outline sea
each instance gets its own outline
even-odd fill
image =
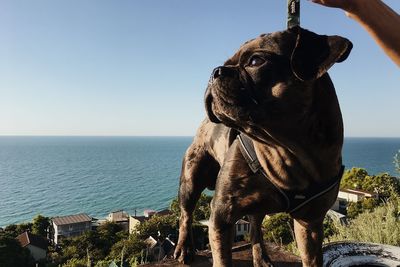
[[[0,141],[0,228],[11,224],[31,221],[38,214],[51,217],[83,213],[99,219],[105,218],[111,211],[123,210],[131,214],[141,215],[145,209],[159,210],[169,207],[171,200],[177,196],[182,160],[183,155],[194,137],[53,137],[1,136]],[[346,138],[343,151],[343,158],[346,168],[357,167],[365,168],[369,174],[388,173],[395,176],[400,176],[395,170],[394,155],[400,150],[400,138]]]

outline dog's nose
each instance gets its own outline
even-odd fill
[[[216,68],[213,71],[212,75],[213,79],[216,79],[220,77],[232,77],[234,74],[235,73],[233,69],[229,67],[224,66],[220,66]]]

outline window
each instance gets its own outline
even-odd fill
[[[238,224],[238,231],[241,231],[241,224]]]

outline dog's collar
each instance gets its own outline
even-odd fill
[[[287,207],[285,210],[285,212],[291,213],[296,211],[311,201],[327,193],[336,188],[336,187],[340,182],[344,171],[344,167],[342,164],[338,175],[334,177],[326,183],[322,184],[316,184],[312,186],[306,191],[302,192],[298,192],[286,190],[281,188],[270,178],[262,167],[257,157],[254,147],[253,140],[244,133],[240,133],[237,137],[240,144],[239,148],[243,156],[247,162],[252,172],[256,173],[260,173],[270,181],[273,186],[279,191],[286,201]]]

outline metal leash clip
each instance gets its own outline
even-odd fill
[[[300,26],[300,0],[288,0],[287,3],[287,28],[289,29],[298,26]]]

